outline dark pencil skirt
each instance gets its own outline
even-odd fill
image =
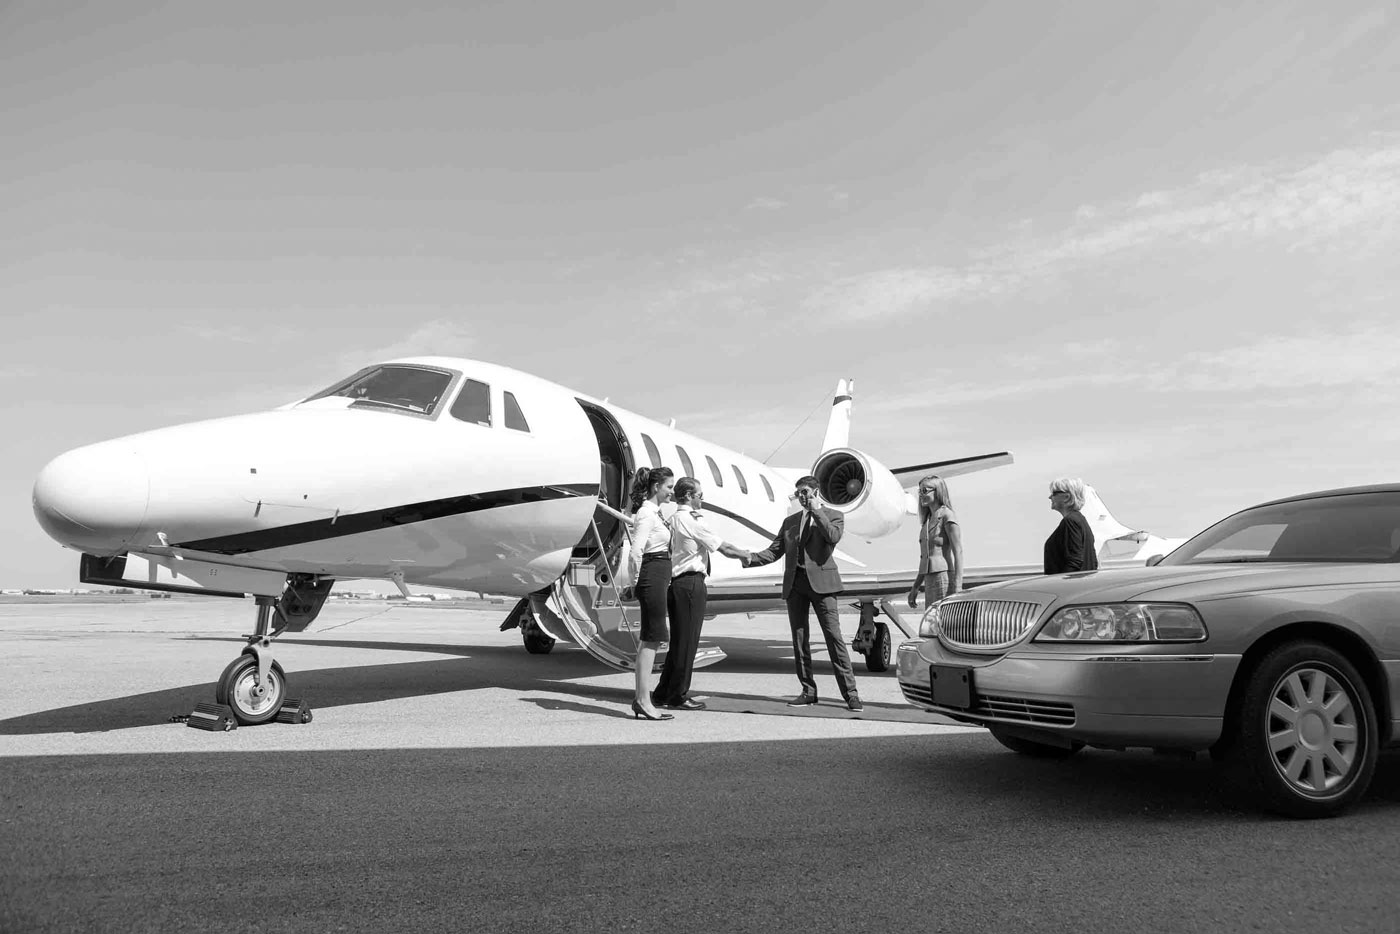
[[[669,553],[649,553],[644,556],[635,589],[640,606],[641,625],[639,639],[644,642],[663,642],[669,639],[667,615],[667,597],[671,580],[672,562]]]

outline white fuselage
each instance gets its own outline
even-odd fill
[[[274,411],[205,421],[137,434],[69,451],[45,466],[34,486],[34,509],[45,530],[62,545],[95,555],[130,553],[180,556],[234,566],[340,578],[375,578],[523,596],[550,584],[563,573],[575,546],[589,534],[603,471],[599,438],[581,401],[613,421],[627,443],[623,461],[613,475],[625,490],[629,473],[654,462],[650,450],[679,477],[690,473],[704,483],[707,519],[724,540],[752,549],[765,545],[789,510],[792,479],[803,470],[776,470],[735,452],[517,370],[466,359],[426,357],[388,363],[447,375],[446,388],[427,412],[335,395],[299,402]],[[454,416],[454,406],[468,380],[490,387],[489,425]],[[743,575],[736,562],[715,560],[715,577]],[[510,402],[524,420],[505,417]]]

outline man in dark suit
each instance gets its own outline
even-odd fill
[[[817,704],[817,689],[812,670],[809,636],[811,610],[815,610],[833,665],[838,686],[849,709],[859,711],[863,709],[839,621],[838,596],[844,585],[832,554],[844,531],[844,519],[841,514],[822,505],[816,477],[805,476],[796,483],[796,496],[803,510],[784,519],[776,536],[766,549],[756,552],[744,565],[751,567],[764,565],[785,558],[782,596],[786,602],[792,634],[797,676],[803,692],[788,703],[790,707]]]

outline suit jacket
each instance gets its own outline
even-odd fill
[[[1044,573],[1051,574],[1096,570],[1098,565],[1093,532],[1083,514],[1075,509],[1064,515],[1060,523],[1047,539],[1044,548]]]
[[[781,557],[785,559],[782,596],[786,600],[792,589],[800,555],[805,553],[815,566],[807,569],[808,582],[813,592],[824,595],[840,593],[844,587],[834,557],[834,551],[844,532],[844,518],[840,513],[825,507],[820,507],[813,515],[805,542],[798,542],[803,517],[808,513],[804,510],[785,518],[776,536],[766,549],[756,552],[747,566],[753,567],[769,564]]]

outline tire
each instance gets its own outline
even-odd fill
[[[216,702],[230,707],[240,725],[255,725],[269,722],[275,718],[287,695],[287,681],[279,662],[272,661],[268,678],[268,692],[261,697],[255,697],[252,692],[256,675],[257,658],[250,654],[245,654],[231,662],[223,671],[216,685]]]
[[[1083,748],[1083,742],[1074,742],[1067,746],[1059,746],[1030,740],[995,729],[991,729],[992,736],[1006,748],[1019,754],[1041,759],[1065,759],[1077,753]]]
[[[555,640],[541,631],[525,632],[523,639],[523,644],[528,653],[537,655],[550,653],[555,645]]]
[[[889,669],[892,653],[892,642],[889,629],[887,624],[882,623],[875,625],[875,632],[870,651],[864,655],[867,669],[872,672],[883,672]]]
[[[1375,772],[1379,744],[1376,712],[1367,686],[1354,665],[1337,650],[1316,641],[1299,641],[1283,644],[1267,654],[1250,673],[1244,691],[1235,741],[1222,751],[1226,762],[1244,783],[1252,798],[1267,810],[1297,818],[1335,817],[1364,795]]]

